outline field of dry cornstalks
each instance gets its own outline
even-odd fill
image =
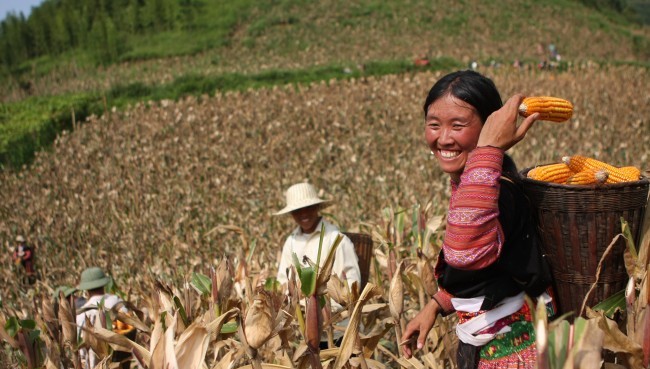
[[[395,333],[418,309],[433,286],[423,277],[424,259],[437,256],[448,193],[448,179],[437,168],[423,140],[423,102],[429,88],[441,74],[422,73],[300,86],[290,86],[156,103],[146,103],[92,118],[73,132],[62,135],[50,151],[39,153],[32,166],[19,172],[0,173],[0,238],[5,250],[1,258],[2,324],[11,317],[36,320],[47,348],[47,368],[76,367],[67,317],[72,313],[64,303],[59,307],[58,324],[49,300],[52,290],[61,284],[76,285],[82,269],[95,264],[110,272],[125,298],[141,313],[129,321],[139,329],[135,346],[96,326],[94,348],[108,354],[104,341],[132,351],[144,367],[212,368],[255,367],[391,367],[434,368],[453,367],[453,317],[439,320],[422,355],[408,362],[401,358]],[[482,71],[493,78],[504,99],[515,93],[562,96],[575,104],[575,114],[569,123],[539,122],[511,153],[520,168],[557,161],[564,155],[579,153],[619,165],[634,165],[645,171],[650,169],[650,76],[644,68],[612,67],[605,69],[583,69],[560,73],[502,69]],[[294,289],[287,298],[276,292],[258,292],[266,277],[275,275],[281,244],[293,225],[290,217],[271,216],[284,205],[283,189],[305,179],[315,184],[335,205],[326,209],[327,216],[344,230],[372,233],[375,243],[375,260],[368,289],[349,292],[331,279],[326,292],[345,308],[324,321],[325,332],[341,319],[351,318],[340,349],[323,350],[315,357],[309,338],[314,338],[297,306],[302,294]],[[35,247],[40,281],[32,287],[23,285],[10,257],[14,238],[20,233]],[[21,364],[6,336],[0,363],[10,367],[29,367],[29,360]],[[197,287],[196,273],[208,276],[207,291]],[[394,273],[399,264],[404,273]]]

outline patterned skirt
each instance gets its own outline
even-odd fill
[[[496,322],[494,326],[483,331],[480,333],[491,333],[500,331],[505,326],[509,326],[511,330],[505,333],[496,335],[495,338],[480,348],[477,355],[478,362],[477,369],[534,369],[536,366],[536,356],[535,333],[530,309],[528,304],[524,304],[520,310],[513,314],[503,318]],[[460,324],[472,318],[480,313],[473,313],[457,312]],[[459,362],[459,368],[475,366],[473,364],[466,366]]]

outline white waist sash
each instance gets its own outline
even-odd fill
[[[524,305],[524,291],[517,295],[506,298],[500,302],[491,310],[485,312],[471,319],[464,323],[457,325],[456,330],[458,337],[462,342],[476,346],[480,346],[484,345],[493,339],[497,333],[506,333],[512,329],[508,326],[503,327],[499,332],[490,334],[475,334],[494,325],[495,322],[516,312]],[[485,297],[478,297],[469,299],[455,298],[450,299],[456,311],[471,312],[475,312],[479,311]]]

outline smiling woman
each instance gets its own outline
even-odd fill
[[[452,180],[458,182],[467,161],[468,153],[476,147],[479,135],[483,124],[472,106],[450,94],[447,94],[430,105],[426,118],[425,138],[443,171],[450,174]]]
[[[451,176],[452,193],[449,205],[447,226],[442,249],[435,270],[439,290],[407,326],[402,337],[403,342],[417,336],[417,348],[421,349],[438,313],[447,314],[456,312],[459,321],[456,330],[460,342],[457,354],[458,367],[463,369],[486,368],[534,368],[536,363],[535,335],[531,313],[524,301],[525,292],[535,299],[542,294],[550,282],[540,260],[541,254],[535,252],[536,240],[529,206],[521,189],[517,185],[518,177],[516,165],[504,152],[520,141],[539,116],[536,112],[517,125],[518,107],[524,96],[515,94],[502,106],[500,94],[491,80],[474,71],[460,71],[443,76],[431,89],[424,104],[426,142],[442,170]],[[410,358],[413,348],[406,345],[403,351]],[[522,262],[530,258],[536,261],[532,263]]]

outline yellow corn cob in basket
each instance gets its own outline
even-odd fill
[[[527,177],[532,179],[541,181],[557,183],[561,184],[565,183],[568,178],[575,174],[565,163],[559,163],[553,164],[539,166],[532,169],[527,173]]]
[[[563,162],[568,165],[569,168],[575,172],[581,172],[588,169],[603,170],[608,174],[606,182],[607,184],[635,181],[639,180],[641,173],[639,169],[635,167],[623,167],[619,168],[592,158],[579,155],[575,155],[571,156],[567,156],[563,158]]]

